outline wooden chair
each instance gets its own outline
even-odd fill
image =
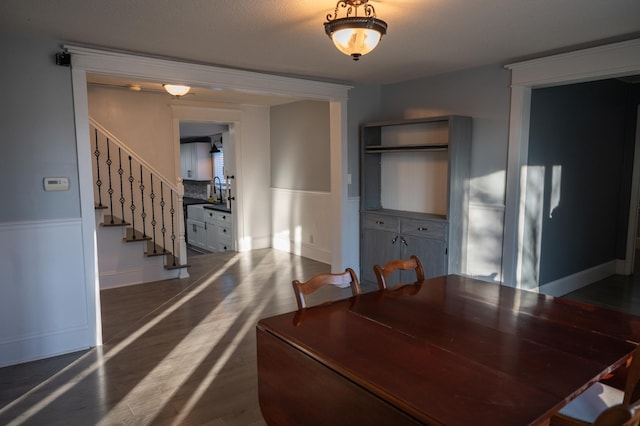
[[[633,423],[633,419],[640,420],[640,409],[636,408],[640,405],[640,346],[633,353],[628,369],[624,390],[618,389],[601,382],[595,383],[569,403],[553,416],[550,423],[551,426],[565,426],[588,425],[606,426],[613,425],[619,426],[624,425],[637,425],[638,423]],[[619,420],[629,417],[625,420]]]
[[[304,282],[294,280],[292,284],[299,310],[307,307],[305,296],[310,294],[327,285],[334,285],[339,287],[343,287],[349,285],[354,296],[361,293],[361,286],[355,273],[352,268],[347,268],[344,273],[336,274],[319,274]]]
[[[423,281],[425,278],[423,267],[418,257],[413,255],[408,259],[404,260],[400,259],[392,260],[388,262],[382,267],[375,264],[373,268],[377,279],[380,290],[385,290],[390,288],[387,282],[387,278],[396,270],[415,270],[416,276],[416,281]]]
[[[593,425],[596,426],[638,426],[640,423],[640,408],[637,403],[631,407],[624,404],[615,405],[615,406],[607,408],[603,413],[599,415]]]

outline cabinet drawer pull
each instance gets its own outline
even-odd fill
[[[428,231],[428,228],[424,227],[418,227],[418,229],[417,227],[418,231]]]
[[[226,233],[228,231],[225,229],[223,229],[223,233]]]
[[[226,220],[226,215],[223,215],[222,218],[224,220]]]
[[[382,221],[377,220],[374,222],[378,225],[384,225],[384,222]]]

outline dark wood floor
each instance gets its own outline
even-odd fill
[[[90,350],[0,369],[0,424],[57,425],[146,425],[150,424],[185,425],[264,425],[257,400],[255,326],[257,319],[296,309],[290,282],[296,278],[306,279],[317,273],[328,271],[328,265],[274,250],[258,250],[253,252],[203,255],[190,258],[190,279],[159,282],[102,291],[104,346]],[[634,278],[616,276],[566,296],[574,299],[640,314],[640,287]],[[313,303],[336,297],[348,297],[349,289],[332,289],[327,293],[319,295]],[[364,291],[375,290],[365,285]]]

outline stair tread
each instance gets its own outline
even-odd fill
[[[167,250],[163,250],[162,246],[159,245],[154,243],[151,239],[149,239],[146,250],[145,251],[145,256],[149,257],[158,256],[169,255],[173,254],[171,252]]]
[[[180,265],[179,258],[176,257],[170,254],[168,255],[167,256],[167,261],[164,267],[168,270],[173,270],[177,269],[186,268],[190,266],[188,264]]]
[[[109,215],[105,215],[101,224],[101,226],[109,227],[110,226],[130,226],[130,223],[126,222],[119,218],[115,216]]]
[[[141,232],[133,230],[133,228],[127,228],[126,233],[126,237],[123,239],[127,242],[147,241],[151,239],[152,238],[148,236],[144,236]]]

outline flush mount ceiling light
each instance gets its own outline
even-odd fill
[[[372,51],[378,44],[382,36],[386,34],[387,28],[387,23],[377,18],[374,7],[368,3],[370,0],[341,0],[337,2],[334,14],[327,14],[327,22],[324,23],[325,32],[332,40],[337,49],[343,53],[350,56],[355,60],[359,60],[360,57]],[[342,18],[338,18],[338,11],[340,7],[346,8],[346,16]],[[362,6],[363,16],[358,16],[358,8]]]
[[[164,84],[163,86],[167,92],[174,96],[178,97],[181,96],[185,95],[189,92],[190,88],[190,86],[178,85]]]

